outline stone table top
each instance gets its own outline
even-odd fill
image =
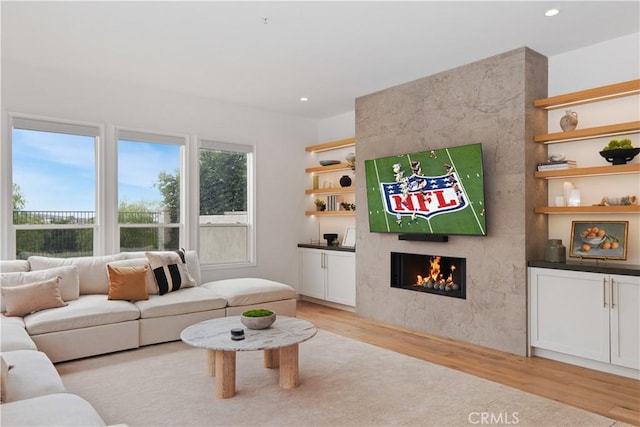
[[[240,316],[235,316],[213,319],[197,323],[186,328],[180,334],[181,340],[192,346],[211,350],[232,351],[250,351],[272,349],[276,349],[303,342],[313,337],[317,332],[316,327],[310,322],[297,318],[278,315],[271,327],[260,330],[254,330],[244,327],[240,320]],[[230,329],[239,328],[244,329],[245,339],[237,341],[231,339]]]

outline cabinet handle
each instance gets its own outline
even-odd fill
[[[603,278],[603,307],[607,308],[606,293],[607,282],[606,278]]]
[[[614,299],[614,292],[616,284],[614,280],[615,279],[611,279],[611,307],[612,309],[616,307]]]

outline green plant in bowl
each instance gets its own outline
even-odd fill
[[[243,312],[240,319],[242,324],[249,329],[265,329],[269,327],[274,323],[276,319],[276,315],[273,311],[266,309],[251,309]]]
[[[640,152],[640,148],[634,148],[630,139],[624,138],[625,139],[618,140],[614,139],[610,141],[608,145],[604,147],[600,154],[601,156],[614,165],[620,165],[625,164],[633,159]]]

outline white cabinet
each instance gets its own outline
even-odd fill
[[[611,338],[611,363],[635,369],[640,369],[640,277],[634,276],[610,275]]]
[[[351,252],[304,248],[298,248],[300,281],[299,294],[349,306],[355,306],[355,253]]]
[[[640,277],[542,268],[530,268],[529,302],[530,306],[530,344],[534,350],[541,349],[640,371]]]

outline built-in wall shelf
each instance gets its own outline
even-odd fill
[[[562,207],[535,207],[535,213],[544,214],[615,214],[640,213],[640,205],[607,206],[602,206],[597,205],[593,206]]]
[[[554,109],[567,107],[610,99],[640,94],[640,79],[628,81],[594,88],[570,93],[541,99],[534,101],[534,106],[538,108],[549,109]]]
[[[304,194],[349,194],[354,193],[354,187],[332,187],[330,188],[307,189],[306,189]]]
[[[305,211],[305,215],[308,216],[355,216],[355,211]]]
[[[631,122],[582,129],[538,135],[534,135],[534,142],[546,144],[593,139],[603,137],[636,133],[640,132],[640,121],[635,121]]]
[[[305,173],[312,173],[316,174],[321,173],[327,173],[348,170],[352,170],[352,165],[348,163],[339,163],[341,164],[329,165],[327,166],[309,167],[305,169]]]
[[[305,151],[310,152],[319,152],[332,150],[346,147],[355,146],[355,137],[348,138],[329,142],[328,142],[310,146],[305,147]]]
[[[640,163],[629,163],[622,165],[615,165],[591,167],[563,169],[561,170],[541,171],[535,172],[535,178],[555,179],[590,176],[612,175],[621,174],[636,174],[640,173]]]

